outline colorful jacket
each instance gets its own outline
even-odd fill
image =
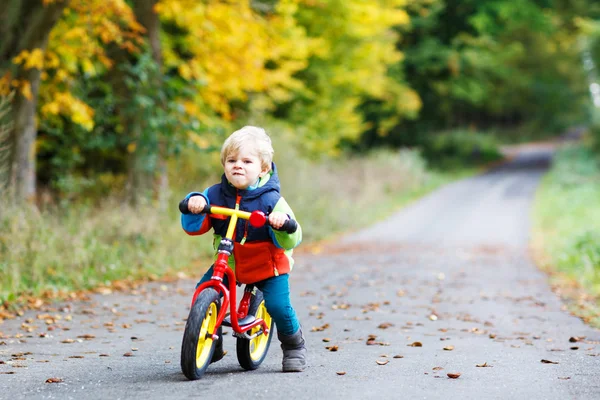
[[[233,257],[229,257],[229,266],[235,271],[237,280],[242,283],[254,283],[278,275],[288,273],[292,270],[294,261],[292,257],[293,249],[302,241],[302,231],[299,224],[296,232],[291,234],[281,231],[277,231],[266,225],[260,228],[252,227],[247,220],[239,219],[235,228]],[[275,164],[273,164],[270,173],[261,178],[256,188],[251,190],[240,190],[231,185],[223,174],[221,182],[208,188],[201,193],[195,192],[188,194],[186,198],[196,195],[200,195],[204,197],[209,205],[235,208],[236,202],[239,202],[239,209],[245,211],[260,210],[268,214],[274,211],[279,211],[287,214],[291,218],[295,219],[294,213],[280,193],[280,185]],[[212,214],[207,219],[205,214],[182,214],[181,223],[184,231],[190,235],[200,235],[206,233],[212,228],[214,231],[213,246],[215,253],[222,238],[226,233],[230,217]]]

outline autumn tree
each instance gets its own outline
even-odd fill
[[[299,2],[296,18],[299,26],[304,29],[312,44],[311,55],[308,66],[295,75],[304,84],[288,101],[279,103],[275,115],[286,120],[298,129],[301,139],[298,144],[310,153],[318,155],[324,153],[335,154],[338,150],[338,145],[342,140],[355,141],[372,123],[361,110],[362,105],[371,100],[389,111],[378,119],[378,134],[385,134],[400,120],[409,116],[414,116],[421,106],[420,98],[405,81],[391,78],[391,70],[403,60],[404,55],[395,47],[399,37],[393,28],[409,24],[409,17],[404,8],[406,2],[402,0],[380,0],[367,2],[355,0],[309,1],[305,0]]]
[[[49,35],[69,0],[8,0],[0,3],[0,73],[1,80],[0,85],[0,94],[6,94],[12,89],[16,89],[12,104],[12,126],[8,141],[10,155],[5,162],[9,164],[0,167],[8,170],[9,181],[14,185],[13,190],[17,200],[32,199],[36,191],[35,151],[34,147],[37,133],[35,122],[37,99],[39,93],[44,54],[47,47]]]

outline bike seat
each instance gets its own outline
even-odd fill
[[[243,326],[248,325],[252,323],[256,320],[255,316],[251,315],[247,315],[246,317],[239,320],[238,321],[239,326]],[[230,315],[229,315],[224,318],[224,319],[222,323],[223,326],[232,327],[231,322]]]

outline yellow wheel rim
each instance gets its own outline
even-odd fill
[[[199,334],[196,356],[196,362],[197,368],[201,368],[209,361],[210,352],[213,342],[212,336],[209,336],[209,332],[212,333],[215,329],[217,318],[217,307],[215,302],[210,304],[202,323]]]
[[[268,344],[268,340],[271,333],[269,330],[269,335],[261,334],[255,338],[250,341],[250,356],[252,360],[259,360],[263,356]],[[271,329],[272,319],[266,309],[264,299],[260,304],[257,310],[256,317],[258,319],[263,319],[269,329]],[[250,330],[252,335],[260,330],[260,326]]]

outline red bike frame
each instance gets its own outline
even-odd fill
[[[229,227],[226,236],[221,242],[219,246],[218,255],[213,267],[213,274],[210,280],[198,286],[195,291],[191,304],[194,305],[199,294],[206,288],[212,288],[222,295],[222,304],[220,309],[215,327],[215,332],[212,332],[213,341],[217,339],[216,332],[221,325],[226,315],[228,307],[230,308],[231,326],[236,334],[244,334],[248,331],[258,326],[262,326],[262,333],[266,335],[269,333],[269,328],[264,320],[259,318],[247,325],[240,326],[238,321],[247,317],[252,293],[246,290],[236,310],[236,280],[234,272],[229,266],[228,262],[233,246],[232,238],[234,234],[234,229],[238,218],[248,219],[254,227],[259,227],[264,225],[267,219],[264,213],[260,211],[255,211],[251,213],[234,209],[207,206],[203,212],[231,216]],[[227,275],[229,287],[226,287],[222,280],[225,275]]]

